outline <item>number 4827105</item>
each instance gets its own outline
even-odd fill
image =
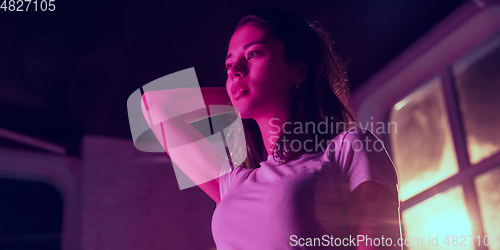
[[[55,0],[3,0],[1,6],[0,4],[0,8],[4,11],[55,11]]]

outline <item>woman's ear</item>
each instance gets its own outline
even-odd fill
[[[296,80],[295,82],[298,84],[301,84],[306,80],[307,76],[307,65],[301,60],[296,60],[292,62],[292,67],[295,71],[296,75],[295,74]]]

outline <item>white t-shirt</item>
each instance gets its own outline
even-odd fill
[[[303,155],[297,159],[281,166],[269,155],[267,161],[261,162],[261,167],[256,169],[246,169],[238,166],[219,178],[221,200],[214,212],[212,220],[212,232],[218,250],[254,249],[309,249],[312,247],[300,247],[298,243],[306,243],[307,238],[317,238],[315,244],[322,249],[330,249],[325,246],[324,235],[340,238],[346,237],[344,203],[349,195],[357,186],[366,181],[375,181],[387,188],[394,196],[398,197],[396,172],[393,164],[381,142],[368,130],[355,129],[342,132],[335,137],[324,152]]]

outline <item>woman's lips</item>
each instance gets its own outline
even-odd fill
[[[233,99],[238,99],[244,95],[246,95],[247,94],[249,89],[248,87],[244,85],[239,83],[236,83],[232,85],[231,89],[231,93],[233,97]]]

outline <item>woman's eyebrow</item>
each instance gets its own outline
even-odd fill
[[[251,46],[255,44],[257,44],[266,45],[264,41],[262,40],[257,40],[252,42],[251,42],[243,46],[243,49],[246,49]],[[232,55],[233,54],[228,54],[225,59],[225,60],[229,59]]]

